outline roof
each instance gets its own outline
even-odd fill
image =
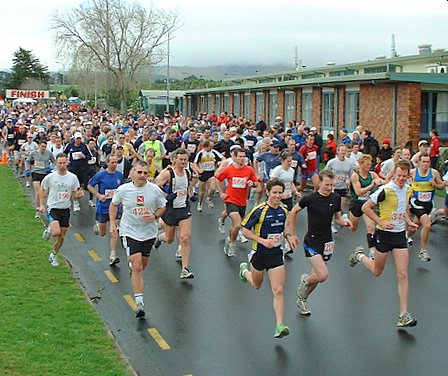
[[[167,91],[165,90],[141,90],[140,92],[140,96],[149,97],[165,97],[166,99]],[[186,94],[185,93],[184,91],[176,90],[169,90],[169,96],[172,97],[182,97]]]

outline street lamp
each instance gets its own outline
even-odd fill
[[[168,30],[167,37],[168,35],[167,42],[167,70],[166,74],[167,78],[166,83],[166,90],[167,94],[166,103],[166,112],[170,112],[169,106],[170,104],[170,42],[169,44],[170,40],[169,32]]]

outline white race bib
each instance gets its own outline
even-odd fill
[[[418,192],[418,200],[422,202],[427,202],[431,201],[432,197],[432,192]]]
[[[186,206],[187,190],[179,190],[181,191],[177,191],[177,195],[175,199],[173,201],[173,208],[182,208]]]
[[[113,195],[115,191],[115,189],[106,189],[104,195],[105,195],[107,199],[112,198]]]
[[[308,160],[312,160],[316,159],[317,155],[316,151],[311,151],[313,152],[310,152],[307,154],[308,158]]]
[[[326,242],[324,245],[323,255],[327,256],[331,256],[333,253],[335,248],[335,244],[334,241],[329,241],[331,242]]]
[[[59,191],[57,195],[57,199],[60,203],[69,201],[71,197],[71,193],[66,191]]]
[[[34,164],[35,168],[38,169],[44,169],[45,167],[45,162],[43,161],[35,161]]]
[[[235,188],[246,188],[247,178],[243,177],[233,177],[232,180],[232,187]]]
[[[269,234],[267,235],[267,239],[272,239],[274,242],[274,247],[278,247],[282,245],[283,241],[283,234],[281,233],[277,233],[273,234]]]
[[[150,214],[150,210],[148,207],[142,206],[144,207],[134,207],[132,210],[132,214],[136,217],[140,217],[145,215],[149,215]]]

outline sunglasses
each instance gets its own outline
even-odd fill
[[[142,175],[143,174],[144,175],[148,175],[148,172],[146,171],[136,171],[137,174]]]

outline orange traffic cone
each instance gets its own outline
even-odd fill
[[[8,164],[7,158],[7,154],[5,150],[3,150],[1,162],[0,160],[0,164]]]

